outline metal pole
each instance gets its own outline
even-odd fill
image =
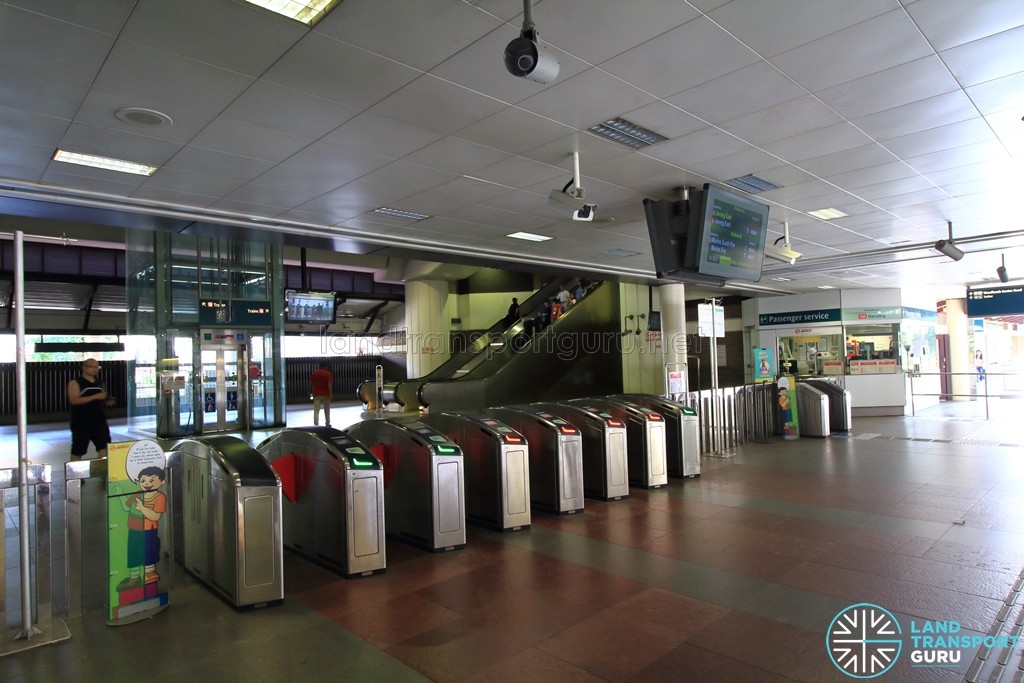
[[[42,632],[32,626],[30,530],[27,431],[27,417],[24,326],[25,322],[24,269],[24,234],[20,230],[14,232],[15,271],[14,275],[15,287],[16,370],[19,473],[19,525],[22,629],[15,639],[30,639]]]
[[[914,394],[913,382],[914,376],[912,369],[909,375],[910,389],[911,411],[911,416],[916,416],[916,411],[915,407]]]
[[[984,391],[986,414],[986,420],[990,419],[989,408],[989,393],[987,388],[991,380],[989,378],[985,378],[989,380],[983,382],[984,386]]]
[[[712,395],[712,423],[713,445],[712,452],[720,452],[720,428],[719,421],[723,416],[723,412],[718,404],[720,399],[719,394],[717,350],[716,304],[718,300],[712,297],[709,301],[711,306],[711,334],[709,354],[711,369]]]

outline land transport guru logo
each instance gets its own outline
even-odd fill
[[[897,619],[886,609],[869,603],[859,603],[840,611],[830,624],[826,639],[826,644],[830,658],[839,670],[851,677],[864,679],[877,677],[889,670],[896,662],[902,648],[901,628]]]
[[[866,679],[879,677],[894,666],[903,651],[904,634],[898,619],[884,607],[868,603],[858,603],[840,611],[831,622],[826,637],[826,646],[830,659],[839,670],[851,678]],[[909,641],[909,659],[913,668],[932,668],[959,669],[965,651],[986,647],[1015,648],[1021,637],[1017,635],[987,635],[963,633],[959,622],[954,620],[917,620],[911,619],[906,637]]]

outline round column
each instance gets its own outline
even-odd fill
[[[407,341],[407,370],[409,379],[425,376],[448,359],[450,352],[449,344],[450,322],[446,315],[449,285],[446,280],[417,280],[405,282]]]
[[[683,393],[689,391],[686,368],[688,350],[686,332],[685,303],[685,285],[681,283],[660,285],[658,289],[661,309],[662,339],[663,354],[666,374],[665,379],[666,392],[668,388],[668,371],[678,370],[682,371]]]

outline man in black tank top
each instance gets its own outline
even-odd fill
[[[100,366],[96,359],[90,358],[83,362],[80,376],[67,384],[67,394],[70,407],[71,418],[70,425],[72,438],[71,451],[71,460],[79,460],[86,454],[90,441],[94,444],[98,458],[106,458],[108,445],[111,438],[103,406],[111,406],[114,402],[107,394],[104,387],[97,381]]]

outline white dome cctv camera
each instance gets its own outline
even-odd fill
[[[504,53],[504,62],[507,70],[514,76],[523,77],[536,82],[544,84],[550,83],[557,77],[559,69],[559,63],[557,59],[552,53],[537,42],[535,32],[524,31],[521,36],[512,40],[507,46]]]

